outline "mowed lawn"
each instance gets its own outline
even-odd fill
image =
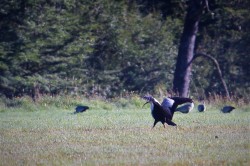
[[[209,107],[206,112],[200,113],[195,109],[189,114],[176,113],[173,121],[177,123],[178,127],[169,126],[165,129],[160,122],[151,130],[153,119],[150,114],[149,105],[144,107],[116,107],[98,108],[93,105],[91,109],[86,112],[79,114],[72,114],[74,107],[66,109],[47,106],[40,110],[33,108],[22,110],[15,108],[1,108],[0,115],[0,165],[105,165],[250,165],[250,112],[249,108],[242,109],[240,107],[229,114],[222,114],[217,108]]]

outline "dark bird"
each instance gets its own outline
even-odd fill
[[[225,113],[229,113],[235,109],[235,107],[231,106],[224,106],[221,110],[221,112]]]
[[[76,112],[75,110],[74,114],[79,113],[85,112],[88,108],[89,110],[89,107],[87,106],[79,106],[81,105],[78,106],[75,108]]]
[[[193,101],[193,100],[189,98],[179,97],[166,97],[165,99],[164,97],[162,104],[160,105],[165,108],[169,108],[171,112],[173,118],[174,112],[180,111],[180,112],[189,110],[193,109],[194,106]],[[179,109],[177,109],[178,106],[183,104],[185,103],[189,103],[185,105]],[[188,112],[184,112],[182,113],[186,113]]]
[[[194,107],[194,103],[193,102],[191,103],[187,103],[179,107],[177,107],[175,112],[177,112],[188,113],[192,111]]]
[[[203,101],[203,102],[199,104],[197,108],[199,112],[204,112],[206,110],[205,101]]]
[[[165,123],[172,126],[176,126],[176,125],[172,120],[175,110],[177,107],[177,106],[186,102],[192,102],[192,99],[186,98],[175,97],[169,98],[165,98],[161,104],[154,98],[151,96],[144,96],[143,99],[147,101],[143,106],[148,103],[152,104],[151,105],[151,112],[152,116],[154,119],[155,120],[152,128],[154,128],[157,123],[160,122],[163,124],[163,125],[165,129]]]

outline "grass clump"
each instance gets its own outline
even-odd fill
[[[141,98],[137,95],[131,95],[121,98],[116,98],[111,101],[114,103],[115,103],[116,107],[121,108],[140,108],[142,106],[143,102]]]

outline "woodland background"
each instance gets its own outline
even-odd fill
[[[0,6],[0,95],[10,98],[24,95],[33,96],[47,94],[51,95],[64,94],[83,95],[87,96],[98,95],[109,97],[119,96],[127,92],[146,93],[162,93],[171,92],[177,54],[187,6],[186,1],[182,0],[156,0],[152,1],[148,0],[54,0],[2,0]],[[250,55],[250,14],[250,0],[234,0],[230,1],[222,0],[215,1],[209,0],[209,6],[213,14],[207,12],[203,13],[196,42],[195,51],[204,52],[216,58],[220,65],[222,73],[231,95],[240,98],[250,99]],[[212,62],[202,58],[197,58],[193,64],[190,88],[190,95],[198,98],[221,93],[222,85]]]

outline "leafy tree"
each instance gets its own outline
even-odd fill
[[[205,14],[201,21],[200,28],[200,34],[199,32],[196,48],[196,52],[199,53],[200,52],[212,55],[213,57],[217,59],[221,67],[223,77],[224,77],[231,95],[236,96],[243,96],[247,97],[249,95],[245,95],[249,92],[249,80],[247,76],[249,72],[249,65],[245,65],[249,60],[249,56],[247,56],[247,50],[249,50],[249,46],[245,43],[249,41],[249,14],[248,16],[249,10],[246,6],[250,5],[248,1],[230,1],[230,3],[223,1],[217,1],[215,2],[211,1],[209,5],[210,6],[210,10],[214,13],[213,17],[209,14]],[[192,86],[197,85],[198,89],[203,88],[206,95],[213,93],[221,94],[225,94],[225,93],[220,82],[218,82],[218,73],[214,70],[212,65],[208,65],[207,61],[203,61],[202,58],[199,62],[197,61],[193,67],[193,82]]]
[[[177,55],[177,48],[181,46],[179,41],[184,23],[183,19],[187,8],[186,2],[197,2],[195,1],[167,1],[159,0],[149,1],[135,0],[125,1],[96,0],[92,1],[84,0],[79,1],[63,0],[52,1],[48,0],[28,0],[12,1],[2,0],[0,6],[0,84],[1,94],[10,97],[21,95],[29,95],[36,99],[41,94],[51,94],[66,93],[90,95],[99,94],[110,97],[119,95],[125,91],[135,91],[145,93],[154,93],[172,89],[174,67]],[[244,96],[248,92],[250,79],[245,75],[249,74],[248,56],[246,52],[249,48],[249,11],[246,7],[250,3],[245,1],[229,1],[209,1],[210,10],[214,13],[213,18],[210,12],[204,12],[199,20],[199,31],[193,53],[202,53],[214,56],[220,65],[223,77],[227,83],[231,80],[228,89],[238,96]],[[218,80],[217,70],[213,70],[213,64],[200,58],[195,60],[192,69],[190,93],[199,95],[201,90],[206,95],[212,93],[222,93],[222,85]]]

